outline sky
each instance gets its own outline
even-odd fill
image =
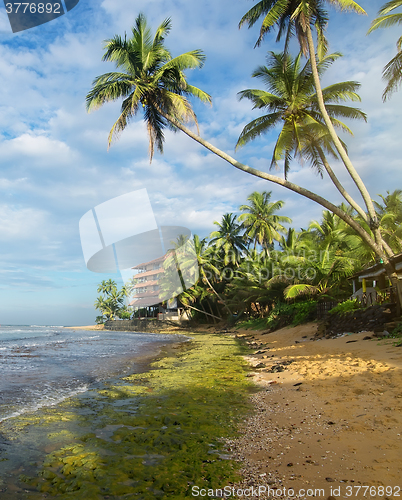
[[[0,7],[0,277],[0,324],[92,325],[97,314],[94,307],[97,286],[104,279],[121,279],[119,274],[94,273],[86,268],[80,239],[79,222],[83,215],[98,205],[119,196],[146,188],[158,225],[182,225],[203,237],[209,235],[224,213],[235,212],[253,191],[272,191],[272,199],[286,202],[280,214],[293,218],[292,228],[307,228],[311,220],[320,220],[322,210],[320,206],[281,187],[237,170],[181,133],[167,132],[163,156],[156,152],[153,162],[149,163],[147,134],[141,115],[130,124],[108,151],[107,139],[110,128],[119,115],[120,102],[110,103],[88,115],[84,100],[95,77],[115,69],[112,63],[102,62],[104,40],[129,32],[139,12],[143,12],[154,29],[168,16],[173,26],[165,44],[174,56],[192,49],[202,49],[207,56],[203,69],[187,72],[188,81],[209,93],[213,100],[213,107],[193,101],[201,136],[240,161],[260,170],[268,171],[277,131],[263,136],[236,152],[234,148],[244,125],[259,115],[246,100],[239,102],[237,93],[247,88],[261,88],[261,82],[251,77],[253,70],[264,63],[268,51],[282,51],[282,45],[270,34],[259,48],[254,49],[259,27],[238,29],[238,21],[255,2],[248,0],[81,0],[70,12],[48,23],[13,34],[4,7]],[[322,85],[348,80],[361,81],[359,106],[368,116],[368,121],[350,124],[355,137],[346,139],[350,156],[373,198],[402,187],[401,160],[402,90],[385,103],[381,99],[384,83],[381,79],[382,68],[395,54],[399,28],[379,30],[366,37],[366,33],[383,1],[363,1],[359,2],[368,16],[338,12],[331,8],[327,33],[331,51],[344,54],[325,74]],[[294,163],[288,179],[339,204],[342,200],[328,178],[321,179],[308,166]],[[334,161],[332,166],[347,189],[361,202],[342,165]]]

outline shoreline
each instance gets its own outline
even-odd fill
[[[97,325],[79,326],[64,326],[62,327],[66,329],[79,330],[86,330],[90,331],[97,330],[105,330],[104,326],[102,323],[101,325]]]
[[[192,341],[167,344],[140,373],[121,378],[75,398],[74,404],[68,403],[43,411],[41,419],[26,419],[19,432],[40,432],[52,437],[44,448],[46,458],[32,467],[19,468],[17,472],[27,476],[24,484],[14,479],[14,492],[1,491],[3,500],[14,500],[24,488],[31,492],[25,498],[35,500],[44,498],[33,493],[39,486],[42,492],[59,495],[63,484],[72,485],[85,466],[74,466],[73,472],[66,475],[66,463],[84,463],[94,450],[104,450],[101,455],[115,475],[115,461],[108,462],[111,451],[115,456],[142,456],[141,460],[160,471],[161,479],[156,483],[167,498],[181,490],[181,496],[192,496],[183,486],[185,465],[193,453],[200,453],[200,463],[212,468],[215,490],[227,487],[249,491],[260,486],[271,489],[251,498],[268,499],[274,497],[293,500],[298,491],[317,491],[315,496],[331,500],[342,498],[377,499],[394,498],[381,493],[387,486],[397,496],[402,470],[401,438],[402,418],[402,349],[393,346],[393,339],[379,340],[364,332],[331,339],[315,339],[317,324],[312,323],[293,328],[288,327],[271,333],[256,331],[209,327],[164,333],[185,333]],[[156,498],[146,493],[154,485],[145,481],[144,467],[137,463],[134,475],[144,482],[142,490],[148,500]],[[192,436],[203,428],[204,443],[213,443],[213,449],[201,450],[198,443],[192,452]],[[153,455],[168,456],[177,445],[173,454],[179,461],[176,469],[171,463],[165,467]],[[191,469],[188,477],[201,481],[207,471]],[[248,352],[232,351],[238,340],[248,344]],[[368,496],[357,495],[357,487],[372,487]],[[255,368],[251,371],[241,364],[233,370],[240,357]],[[188,441],[175,433],[181,429],[191,430]],[[194,429],[189,414],[202,418]],[[143,443],[138,443],[136,429],[142,429]],[[118,482],[130,484],[129,476],[122,475]],[[134,486],[125,486],[123,496],[133,491]],[[118,469],[125,470],[125,462],[121,458]],[[105,489],[104,476],[100,475],[100,487]],[[88,494],[92,491],[91,480],[85,487]],[[208,405],[212,399],[217,403],[211,411]],[[238,463],[234,470],[230,468],[231,459]],[[242,477],[232,476],[238,467]],[[93,470],[100,474],[103,469],[101,465]],[[145,405],[140,413],[141,400]],[[312,498],[310,494],[299,498]]]
[[[110,380],[54,407],[43,408],[37,412],[12,419],[0,425],[1,442],[7,443],[7,456],[16,460],[7,469],[6,483],[0,484],[1,500],[30,499],[34,500],[56,496],[63,498],[122,498],[131,493],[152,500],[163,493],[165,498],[186,496],[191,481],[202,486],[211,482],[218,485],[220,476],[233,483],[238,477],[226,453],[221,438],[234,436],[240,416],[248,409],[247,395],[252,385],[245,376],[246,369],[238,342],[227,336],[186,331],[192,342],[176,342],[163,347],[163,351],[158,353],[146,371]],[[151,482],[147,479],[150,473],[155,478]]]

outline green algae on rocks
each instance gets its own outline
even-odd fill
[[[21,498],[34,499],[53,497],[78,500],[131,498],[146,500],[158,498],[180,499],[191,496],[192,485],[202,488],[221,488],[238,480],[237,466],[223,446],[223,438],[235,435],[237,425],[249,409],[247,397],[252,387],[245,375],[248,368],[242,357],[243,347],[234,339],[223,335],[194,333],[190,342],[183,343],[175,356],[164,357],[152,363],[149,371],[115,380],[99,389],[64,402],[56,408],[49,409],[33,417],[35,431],[46,433],[47,447],[53,443],[53,448],[30,474],[20,475]],[[30,433],[32,427],[27,416],[19,419],[16,423],[21,432]]]

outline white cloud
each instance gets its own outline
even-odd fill
[[[21,161],[23,157],[32,161],[36,166],[43,167],[51,167],[62,164],[70,164],[74,159],[74,155],[69,146],[61,141],[41,135],[34,135],[27,133],[13,139],[4,141],[2,145],[3,153],[5,159],[13,158],[17,162]]]
[[[2,236],[3,243],[8,240],[19,241],[24,240],[28,240],[32,238],[36,238],[40,239],[42,233],[46,231],[47,215],[44,211],[28,208],[19,208],[6,205],[0,205],[0,233]]]
[[[85,112],[85,98],[94,77],[114,69],[114,64],[102,62],[103,40],[129,31],[140,11],[144,12],[153,28],[166,17],[171,16],[173,28],[165,42],[174,55],[196,48],[204,49],[207,59],[204,69],[188,72],[189,81],[212,94],[213,108],[198,103],[194,104],[202,136],[218,147],[253,167],[268,172],[276,132],[262,137],[234,153],[235,144],[243,126],[258,115],[247,100],[239,102],[236,95],[241,89],[261,87],[261,81],[251,78],[252,71],[265,61],[266,50],[280,51],[283,44],[274,44],[274,37],[268,38],[261,48],[253,50],[258,28],[238,30],[237,23],[249,6],[244,2],[211,1],[138,0],[134,6],[132,0],[87,0],[86,19],[66,15],[56,22],[16,36],[9,33],[0,47],[0,73],[2,77],[2,93],[0,97],[0,141],[2,156],[0,225],[3,266],[16,264],[41,270],[37,273],[26,271],[34,285],[37,274],[46,276],[49,269],[74,269],[79,276],[85,276],[78,231],[78,221],[85,212],[98,204],[125,193],[146,187],[159,224],[182,224],[204,237],[214,229],[213,220],[219,220],[225,212],[235,212],[253,190],[272,191],[272,200],[282,199],[286,203],[282,213],[293,218],[294,228],[307,227],[310,219],[320,219],[321,207],[279,186],[240,172],[181,133],[166,132],[165,155],[156,152],[152,165],[148,159],[148,137],[140,113],[107,153],[107,135],[119,113],[120,102],[109,104],[89,115]],[[352,79],[361,81],[362,108],[368,115],[369,123],[351,123],[355,138],[347,138],[350,154],[372,195],[401,187],[400,142],[402,90],[384,105],[381,99],[384,83],[381,79],[382,67],[394,55],[397,30],[381,30],[366,38],[367,27],[382,3],[369,4],[369,17],[362,17],[350,14],[331,14],[329,31],[330,49],[343,51],[345,55],[327,71],[323,84]],[[342,198],[327,179],[321,180],[306,167],[295,164],[289,179],[340,204]],[[353,196],[359,197],[343,166],[335,162],[334,167],[341,180]],[[11,32],[3,9],[0,13],[0,32],[3,25]],[[99,279],[88,272],[88,279]],[[45,286],[45,281],[37,283],[37,287]]]

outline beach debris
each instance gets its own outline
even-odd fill
[[[335,479],[334,479],[330,477],[326,477],[325,480],[328,482],[335,482]]]

